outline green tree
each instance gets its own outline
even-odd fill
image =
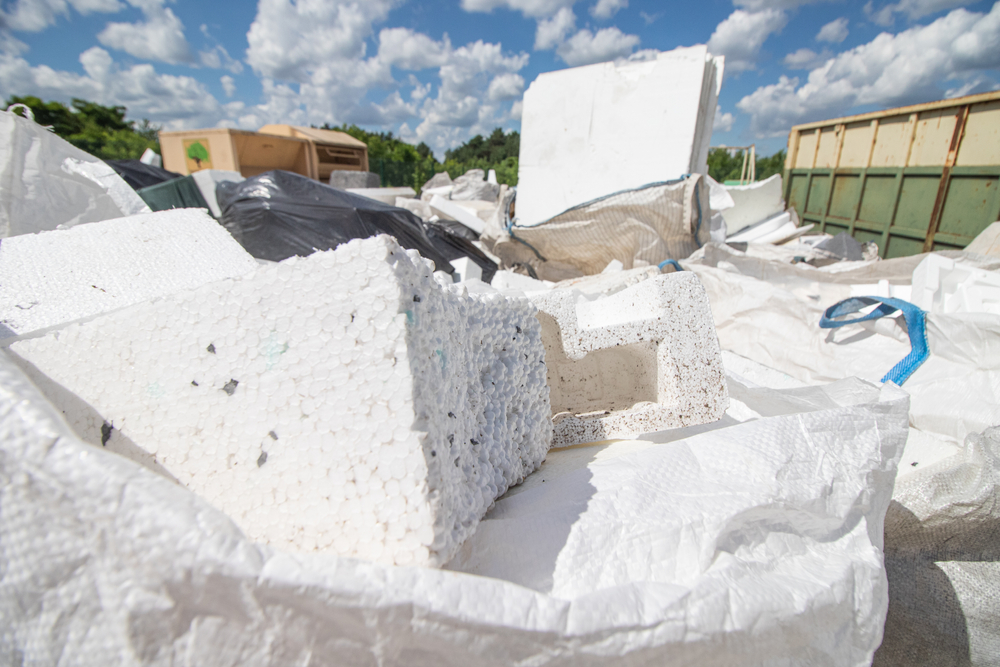
[[[723,183],[728,180],[737,182],[740,178],[743,164],[743,152],[730,151],[733,149],[717,148],[711,150],[708,156],[709,175],[718,182]],[[775,174],[783,174],[786,153],[784,148],[773,155],[768,157],[756,157],[756,180],[763,180]]]
[[[73,98],[70,108],[56,101],[46,102],[35,96],[11,96],[7,101],[7,106],[14,104],[23,104],[32,109],[36,122],[44,126],[51,126],[55,133],[77,147],[103,159],[138,159],[148,147],[160,153],[158,138],[159,128],[145,119],[139,124],[124,119],[128,110],[123,106],[108,107],[77,98]]]

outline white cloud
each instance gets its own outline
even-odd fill
[[[597,4],[591,7],[590,14],[596,18],[603,19],[610,19],[620,10],[628,7],[628,0],[598,0]]]
[[[521,12],[525,17],[538,18],[554,15],[559,9],[572,7],[576,0],[461,0],[462,9],[469,12],[490,12],[494,9],[503,8]]]
[[[444,64],[451,49],[451,45],[446,34],[441,42],[436,41],[424,34],[415,32],[407,28],[391,28],[382,30],[379,34],[379,40],[378,59],[385,64],[407,70],[418,70],[434,67],[439,67]]]
[[[523,111],[523,101],[517,100],[511,107],[509,115],[510,119],[520,121],[522,117]]]
[[[733,0],[734,6],[742,8],[752,12],[758,12],[766,10],[792,10],[804,5],[813,4],[820,2],[824,2],[829,0]]]
[[[648,13],[644,11],[640,11],[639,13],[646,26],[650,25],[664,15],[664,13],[660,12],[653,14]]]
[[[215,46],[217,47],[199,52],[199,61],[203,66],[214,69],[225,69],[235,74],[240,74],[243,70],[243,65],[237,60],[231,58],[226,49],[220,45]]]
[[[895,14],[905,14],[911,22],[928,15],[966,5],[973,4],[978,0],[902,0],[898,3],[886,5],[878,10],[874,9],[873,2],[870,0],[864,7],[865,14],[875,23],[882,26],[891,26],[894,22]]]
[[[107,47],[123,51],[138,58],[175,64],[193,62],[194,58],[184,35],[184,26],[171,10],[152,2],[143,2],[142,7],[146,20],[134,23],[109,23],[97,37],[99,42]],[[132,4],[141,4],[136,0],[131,0]]]
[[[497,76],[490,82],[487,93],[488,99],[492,101],[502,101],[520,98],[523,94],[525,83],[523,77],[518,74],[512,73],[504,73]]]
[[[848,35],[848,18],[840,18],[823,25],[816,37],[817,40],[832,43],[839,43],[844,41]]]
[[[723,114],[721,109],[721,105],[717,105],[713,125],[713,132],[725,133],[731,131],[735,122],[735,118],[733,114],[728,112]]]
[[[556,50],[557,55],[568,65],[572,67],[607,61],[628,56],[641,40],[635,35],[624,34],[616,26],[599,30],[596,34],[586,29],[581,30],[560,45]]]
[[[227,97],[233,97],[237,89],[234,80],[231,76],[225,75],[220,78],[221,84]]]
[[[870,42],[837,55],[809,73],[807,81],[801,85],[799,79],[782,76],[777,83],[761,87],[739,101],[737,108],[751,115],[751,130],[758,137],[776,136],[786,133],[793,124],[841,115],[858,105],[896,106],[938,99],[950,90],[960,90],[963,84],[979,79],[978,87],[996,82],[996,71],[1000,66],[1000,1],[986,14],[957,9],[926,26],[917,26],[896,35],[882,33]]]
[[[99,47],[92,47],[81,54],[79,59],[86,74],[57,71],[43,65],[33,66],[20,57],[0,54],[0,88],[13,94],[33,94],[45,99],[67,101],[74,96],[106,105],[122,105],[128,108],[128,117],[132,119],[147,118],[156,123],[165,124],[169,130],[187,127],[211,127],[228,117],[227,111],[205,88],[201,83],[190,77],[160,74],[148,63],[125,68],[117,67],[108,52]]]
[[[810,70],[819,66],[831,58],[834,54],[825,48],[821,53],[817,53],[807,48],[802,48],[785,56],[783,63],[790,69],[801,70]]]
[[[59,16],[68,16],[71,7],[81,14],[98,13],[116,13],[125,7],[116,0],[17,0],[9,10],[0,10],[0,24],[4,24],[10,29],[15,31],[38,32],[55,23]]]
[[[708,48],[712,54],[726,56],[726,71],[740,72],[755,69],[757,57],[764,42],[772,33],[780,31],[787,24],[787,14],[779,9],[767,8],[759,11],[749,12],[742,10],[737,10],[719,24],[709,39]]]
[[[372,24],[385,19],[397,0],[362,0],[300,1],[294,4],[289,0],[260,0],[256,17],[247,34],[248,43],[247,62],[261,76],[305,83],[310,81],[312,73],[329,67],[335,70],[339,66],[365,56],[365,40],[372,35]]]
[[[575,27],[575,15],[570,8],[561,8],[552,18],[539,20],[537,26],[534,50],[546,50],[554,48],[565,40],[566,35]]]

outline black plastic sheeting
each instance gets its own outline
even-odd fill
[[[152,165],[148,165],[138,160],[106,160],[107,164],[113,168],[133,189],[137,190],[159,184],[173,179],[180,178],[182,175]]]
[[[437,269],[452,274],[454,270],[449,261],[466,255],[483,269],[483,281],[490,281],[497,266],[468,240],[455,235],[443,227],[424,222],[409,211],[327,186],[314,180],[285,171],[270,171],[239,182],[218,183],[216,192],[222,215],[220,222],[251,255],[259,259],[279,261],[295,255],[306,256],[317,250],[328,250],[355,238],[366,238],[384,233],[395,237],[402,247],[417,250],[424,257],[434,261]]]

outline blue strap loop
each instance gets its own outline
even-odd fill
[[[913,304],[902,299],[875,297],[853,297],[835,304],[826,310],[819,323],[820,328],[835,328],[850,324],[882,318],[899,310],[904,316],[911,345],[911,352],[896,364],[882,379],[883,383],[889,381],[901,386],[929,356],[929,351],[926,336],[926,312]],[[881,304],[868,314],[852,319],[833,319],[861,311],[864,307],[876,304]]]
[[[664,268],[669,265],[673,267],[675,271],[679,272],[684,270],[677,260],[673,259],[667,259],[658,264],[658,269],[662,272]]]

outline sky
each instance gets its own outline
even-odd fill
[[[209,0],[0,0],[0,96],[29,95],[68,103],[74,97],[127,108],[130,120],[147,119],[167,129],[226,127],[256,129],[267,123],[358,125],[372,131],[390,131],[410,143],[426,142],[440,159],[445,151],[497,127],[519,131],[523,92],[540,73],[611,60],[641,60],[678,47],[707,44],[712,54],[725,56],[725,72],[714,125],[712,145],[756,145],[759,156],[784,148],[790,127],[798,123],[1000,89],[1000,2],[952,0],[869,0],[702,0],[698,2],[655,2],[651,0],[260,0],[256,3]]]

